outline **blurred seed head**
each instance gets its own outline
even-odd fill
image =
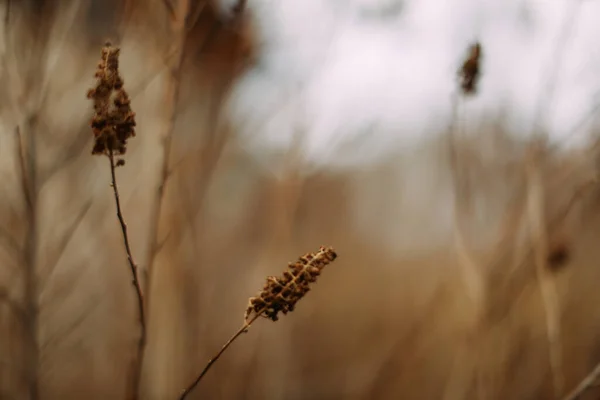
[[[470,46],[466,59],[464,61],[459,73],[461,81],[460,83],[461,89],[463,94],[468,95],[476,94],[477,86],[480,76],[480,68],[482,53],[481,43],[476,42]]]
[[[120,155],[125,154],[127,147],[127,140],[135,135],[135,114],[131,109],[129,97],[123,86],[123,80],[119,73],[119,60],[120,48],[112,46],[108,41],[102,49],[101,56],[95,75],[97,82],[96,86],[88,91],[87,97],[93,100],[95,113],[91,121],[91,125],[95,139],[92,154],[107,154],[112,150],[113,154]]]
[[[293,311],[297,302],[308,293],[310,284],[315,282],[323,269],[326,266],[336,259],[337,255],[335,251],[330,247],[323,247],[323,245],[317,253],[308,253],[302,256],[294,263],[290,263],[287,269],[281,277],[269,276],[261,292],[255,297],[250,298],[248,307],[245,313],[245,320],[247,321],[253,316],[260,315],[277,322],[279,312],[286,314]]]

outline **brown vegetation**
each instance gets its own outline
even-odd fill
[[[225,23],[208,3],[182,0],[103,2],[31,0],[5,3],[0,79],[3,90],[0,124],[4,146],[0,146],[3,201],[0,205],[0,399],[176,399],[196,376],[205,379],[188,397],[218,399],[557,399],[568,395],[600,361],[599,267],[600,193],[596,180],[598,148],[566,154],[541,141],[519,141],[508,135],[503,125],[488,123],[477,137],[464,137],[454,123],[449,152],[446,139],[424,143],[417,153],[384,160],[371,170],[303,176],[293,162],[282,179],[276,179],[245,152],[219,112],[230,85],[252,58],[252,33],[241,14]],[[302,257],[279,277],[270,277],[263,291],[251,299],[243,326],[216,356],[225,338],[238,329],[238,318],[258,284],[294,256],[328,242],[344,257],[292,315],[274,324],[258,324],[222,357],[221,353],[261,315],[272,320],[291,310],[335,253],[329,247]],[[467,58],[462,73],[463,94],[476,95],[483,42]],[[99,85],[90,93],[96,110],[83,98],[105,37],[110,35],[121,50],[106,46],[97,76]],[[594,375],[568,396],[599,397]],[[412,178],[420,183],[419,197],[404,196]],[[454,219],[445,217],[439,204],[453,208]],[[110,159],[108,168],[100,157],[89,157],[89,149]],[[139,135],[127,146],[135,125]],[[116,199],[120,225],[114,217]]]

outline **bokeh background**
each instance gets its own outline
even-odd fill
[[[91,102],[85,98],[106,38],[121,46],[121,70],[139,126],[117,175],[133,253],[148,286],[148,338],[141,383],[142,399],[174,399],[241,323],[247,302],[262,286],[266,276],[282,273],[288,262],[320,245],[332,245],[340,255],[294,312],[275,323],[259,320],[215,365],[191,397],[213,399],[562,399],[600,360],[600,264],[600,190],[596,183],[598,122],[600,3],[592,1],[358,0],[248,0],[243,16],[234,14],[234,0],[193,1],[179,0],[3,0],[0,63],[0,399],[28,399],[36,385],[41,399],[124,399],[130,366],[139,333],[135,297],[114,204],[107,157],[92,156]],[[481,80],[475,97],[457,94],[457,71],[474,40],[483,44]],[[161,210],[157,209],[166,144],[170,150]],[[596,388],[584,398],[599,398]]]

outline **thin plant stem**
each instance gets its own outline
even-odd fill
[[[563,391],[564,385],[564,369],[561,345],[560,312],[560,306],[555,283],[547,262],[548,246],[548,229],[544,222],[545,208],[540,172],[539,147],[534,149],[533,159],[529,161],[527,167],[528,188],[527,201],[527,216],[529,220],[533,254],[534,258],[536,277],[540,291],[544,312],[550,364],[555,398],[559,397]]]
[[[168,120],[166,131],[162,139],[163,151],[160,173],[159,183],[156,192],[151,216],[149,234],[149,254],[147,263],[145,284],[144,288],[146,293],[150,292],[153,272],[154,260],[158,252],[159,233],[160,217],[162,213],[166,187],[170,172],[170,159],[173,135],[175,130],[176,114],[179,97],[181,72],[183,65],[184,48],[187,34],[185,30],[185,17],[188,12],[189,4],[187,0],[182,0],[178,3],[175,14],[176,16],[173,23],[173,31],[175,36],[170,51],[169,60],[172,55],[173,59],[168,61],[169,67],[169,78],[167,86],[167,92],[165,96],[165,107],[167,108]]]
[[[581,398],[588,390],[596,386],[597,382],[600,378],[600,364],[598,364],[579,384],[576,388],[571,391],[568,395],[563,398],[563,400],[577,400]]]
[[[262,315],[260,314],[255,314],[250,320],[246,321],[243,325],[222,347],[209,361],[206,365],[202,371],[196,378],[193,383],[188,386],[182,393],[179,398],[179,400],[184,400],[195,388],[208,371],[212,366],[230,346],[242,333],[246,333],[251,325]]]
[[[27,210],[27,222],[28,226],[23,258],[25,262],[24,277],[25,311],[25,323],[28,339],[26,366],[29,395],[30,400],[36,400],[40,397],[39,390],[39,346],[38,339],[39,317],[39,307],[37,271],[38,225],[38,194],[37,173],[35,160],[36,154],[36,138],[35,133],[37,118],[32,116],[27,119],[26,126],[28,133],[27,151],[25,156],[25,150],[23,144],[23,139],[19,126],[16,130],[17,149],[18,153],[20,177]]]
[[[138,273],[138,268],[132,255],[128,235],[127,226],[122,213],[118,188],[115,171],[116,167],[114,159],[113,150],[109,149],[108,157],[110,162],[111,178],[111,187],[112,185],[115,200],[117,215],[121,228],[128,261],[132,276],[132,283],[135,289],[138,304],[139,322],[141,332],[138,343],[136,355],[131,368],[132,378],[131,398],[136,400],[139,396],[139,384],[141,373],[141,368],[142,354],[145,346],[146,336],[146,321],[144,307],[144,297]]]

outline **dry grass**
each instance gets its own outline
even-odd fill
[[[139,398],[140,379],[147,334],[146,321],[146,307],[144,293],[150,285],[143,291],[137,265],[132,254],[127,226],[122,211],[115,168],[125,166],[125,160],[121,158],[115,162],[115,155],[121,156],[126,153],[128,140],[135,136],[135,114],[132,110],[131,103],[119,70],[119,57],[121,49],[108,42],[102,47],[101,58],[95,74],[97,85],[88,91],[87,97],[93,100],[94,108],[94,115],[91,122],[94,138],[92,154],[108,156],[117,217],[121,227],[123,241],[137,299],[140,335],[136,352],[131,364],[129,392],[126,397],[134,400]],[[236,339],[243,333],[247,332],[251,325],[261,316],[277,321],[279,312],[284,314],[293,311],[296,304],[310,289],[309,285],[315,282],[322,269],[337,257],[336,253],[330,248],[321,247],[318,253],[308,253],[300,258],[296,263],[290,263],[289,268],[281,278],[269,277],[263,291],[256,297],[251,298],[245,316],[244,324],[209,362],[192,384],[183,391],[180,398],[183,399],[189,395],[210,368]],[[176,22],[173,29],[177,39],[174,43],[174,63],[169,69],[171,76],[168,85],[166,104],[170,105],[169,127],[165,135],[162,166],[151,233],[150,257],[147,275],[149,279],[154,255],[158,251],[156,238],[165,187],[169,174],[169,158],[178,98],[180,77],[183,60],[183,52],[188,30],[187,19],[191,14],[190,4],[186,1],[180,1],[177,10],[172,9],[170,3],[165,3],[172,19]],[[244,5],[236,6],[236,13],[241,13]],[[199,15],[193,14],[192,25]]]
[[[220,359],[188,398],[259,399],[550,399],[568,395],[600,360],[600,295],[597,290],[600,216],[596,147],[581,153],[563,153],[543,144],[514,140],[501,126],[487,125],[476,138],[462,136],[458,125],[448,153],[447,138],[424,143],[415,153],[383,161],[371,170],[303,177],[291,162],[283,179],[275,179],[243,150],[225,122],[216,118],[229,86],[247,61],[250,37],[222,27],[213,10],[190,1],[169,1],[170,12],[160,2],[127,2],[127,21],[109,5],[91,10],[86,3],[11,2],[10,37],[5,34],[0,79],[6,89],[1,108],[2,140],[0,163],[4,200],[0,208],[0,398],[89,399],[123,398],[175,399],[211,357]],[[275,325],[261,324],[223,356],[213,354],[238,327],[237,318],[258,284],[294,256],[322,243],[333,243],[344,261],[323,277],[290,318],[283,318]],[[124,139],[95,125],[99,152],[109,155],[110,168],[89,154],[93,139],[88,124],[92,108],[83,99],[105,32],[121,32],[119,70],[125,80],[140,135],[128,146],[126,167],[119,169],[110,149],[122,154]],[[268,292],[293,285],[304,296],[303,273],[317,274],[312,263],[324,250],[272,282],[251,304],[250,315],[237,337],[261,314],[273,319],[298,299]],[[591,377],[568,398],[594,398],[600,395]],[[103,35],[86,30],[86,19],[104,16]],[[120,215],[127,217],[127,231],[114,220],[117,171]],[[125,122],[130,111],[110,116],[105,97],[98,116]],[[130,285],[137,266],[141,272],[135,289],[142,306],[137,306]],[[141,312],[145,311],[146,341],[139,341]],[[477,94],[475,78],[462,80],[473,96]],[[130,360],[137,360],[140,378],[132,377]],[[45,19],[33,12],[42,3]],[[123,251],[123,232],[131,250]],[[453,208],[451,219],[439,210]]]

